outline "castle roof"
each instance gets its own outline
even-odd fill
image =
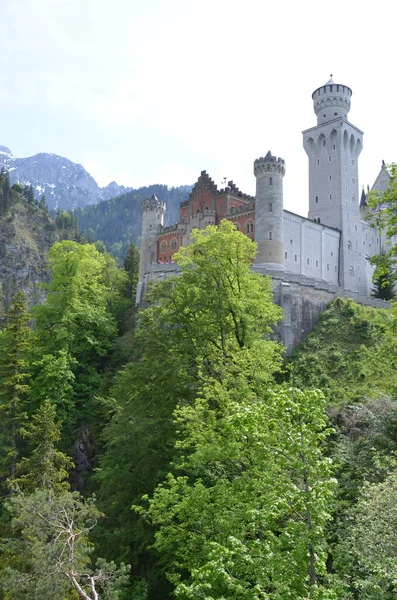
[[[366,195],[363,186],[360,202],[360,208],[365,208],[367,206]]]

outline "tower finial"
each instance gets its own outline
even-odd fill
[[[324,85],[330,85],[334,83],[333,80],[333,76],[334,75],[330,74],[330,78],[328,82]]]

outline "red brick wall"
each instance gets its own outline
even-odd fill
[[[158,237],[158,261],[163,263],[171,261],[174,253],[178,251],[181,245],[182,241],[182,236],[177,232],[172,232],[163,234]],[[177,243],[176,244],[174,249],[173,242]],[[162,249],[165,244],[165,250]]]

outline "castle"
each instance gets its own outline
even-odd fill
[[[307,219],[283,208],[283,180],[286,169],[284,160],[269,153],[253,162],[256,181],[256,197],[242,193],[231,180],[224,189],[219,189],[204,170],[200,176],[186,202],[181,203],[179,223],[168,227],[163,226],[165,207],[155,196],[143,202],[139,276],[137,303],[141,302],[143,293],[150,281],[176,274],[177,266],[172,263],[173,254],[182,246],[189,244],[192,229],[218,223],[223,219],[229,219],[246,235],[257,242],[258,248],[254,269],[273,278],[276,301],[284,308],[285,318],[279,334],[287,347],[291,348],[310,330],[319,314],[333,297],[342,295],[366,304],[382,305],[370,296],[371,290],[372,268],[367,258],[380,253],[386,242],[383,235],[364,220],[366,209],[366,196],[363,189],[360,199],[358,183],[358,159],[363,147],[363,132],[348,121],[352,92],[348,86],[333,83],[332,76],[328,82],[314,91],[312,96],[317,125],[303,131],[303,146],[309,158],[309,210]],[[384,165],[372,189],[383,191],[388,187],[389,175]]]

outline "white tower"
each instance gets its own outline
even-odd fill
[[[313,92],[314,111],[317,116],[317,126],[303,131],[303,146],[309,158],[309,218],[342,231],[340,253],[339,282],[344,289],[366,292],[366,284],[364,280],[365,258],[361,247],[358,175],[358,160],[363,144],[363,132],[348,121],[352,92],[350,88],[344,85],[333,83],[332,76],[328,82]],[[362,276],[357,273],[359,269]]]
[[[255,264],[263,266],[268,269],[277,270],[284,270],[283,196],[283,179],[285,172],[285,161],[272,155],[270,150],[266,156],[255,160],[254,165],[254,172],[256,179],[255,226],[255,240],[258,245],[258,252],[256,257]]]
[[[147,199],[142,202],[142,223],[141,230],[140,253],[139,276],[139,282],[142,282],[147,271],[149,264],[157,261],[157,237],[160,227],[163,223],[165,208],[165,203],[161,202],[154,193],[151,198]]]

